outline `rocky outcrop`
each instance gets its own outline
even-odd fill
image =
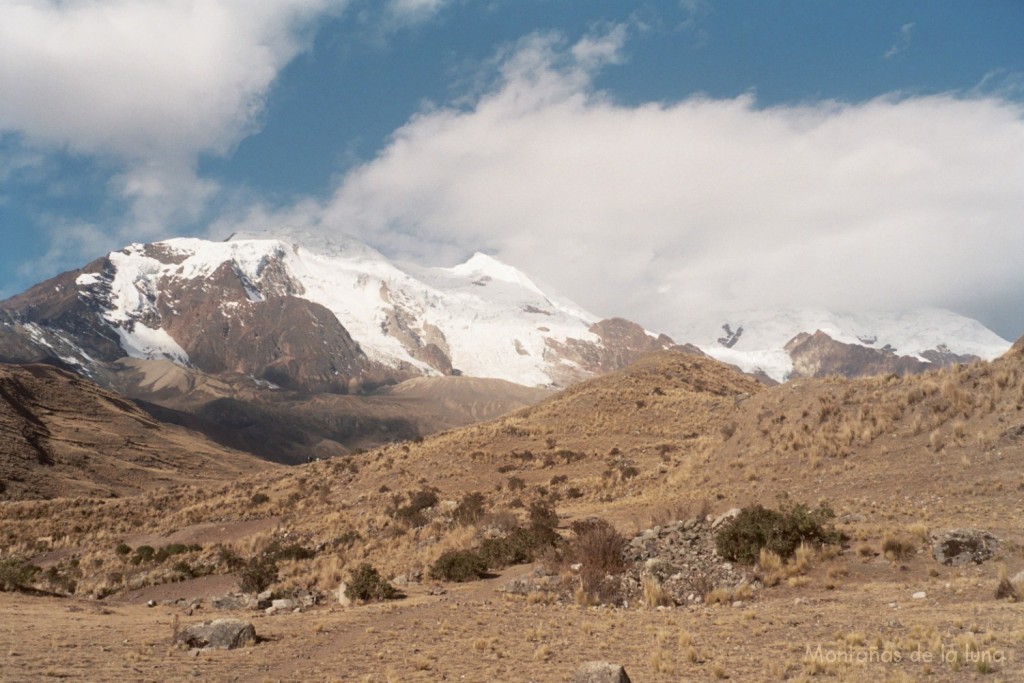
[[[622,368],[634,362],[646,354],[675,347],[675,342],[666,335],[651,336],[642,326],[621,318],[609,318],[590,325],[589,332],[599,337],[599,342],[571,338],[563,342],[552,339],[546,340],[549,358],[569,365],[563,372],[567,385],[590,375],[602,374]]]
[[[975,529],[956,529],[945,532],[934,537],[933,548],[933,555],[938,563],[950,566],[965,566],[971,564],[980,564],[992,558],[998,546],[998,539],[987,531]]]
[[[943,344],[936,349],[921,353],[927,362],[915,357],[898,355],[895,351],[887,348],[877,349],[855,344],[849,344],[837,341],[819,329],[813,334],[801,333],[788,342],[784,348],[793,361],[792,377],[812,377],[841,376],[852,377],[893,373],[899,375],[919,374],[931,369],[977,360],[977,356],[951,353]]]
[[[254,626],[249,622],[236,619],[219,619],[211,622],[205,622],[188,626],[174,635],[173,642],[181,648],[192,649],[234,649],[256,644],[256,632]]]

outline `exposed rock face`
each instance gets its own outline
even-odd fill
[[[957,529],[949,531],[937,536],[933,544],[933,554],[937,562],[944,565],[953,566],[963,566],[971,564],[980,564],[992,558],[998,545],[998,539],[987,531],[974,529]]]
[[[917,374],[940,367],[977,360],[976,356],[954,354],[944,347],[922,353],[929,363],[910,356],[901,356],[891,350],[870,348],[860,345],[838,342],[819,329],[813,334],[801,333],[784,346],[793,361],[793,377],[821,377],[837,375],[850,377],[894,373],[898,375]]]
[[[574,368],[563,371],[568,383],[581,380],[588,375],[601,374],[625,367],[645,354],[675,347],[675,342],[665,334],[653,338],[640,325],[621,318],[603,319],[589,327],[589,331],[600,339],[599,344],[584,340],[571,338],[562,343],[552,339],[547,340],[550,355],[562,361],[569,361]]]
[[[175,635],[173,642],[183,648],[194,649],[234,649],[255,644],[256,640],[256,633],[252,624],[246,621],[234,619],[219,619],[214,621],[190,625]]]

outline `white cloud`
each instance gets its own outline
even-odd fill
[[[628,316],[670,334],[692,316],[711,310],[753,306],[818,306],[850,311],[938,305],[966,311],[1016,305],[1024,285],[1022,216],[1024,212],[1024,108],[998,98],[884,97],[861,103],[824,102],[763,108],[750,95],[724,100],[693,98],[673,104],[617,105],[592,88],[593,54],[613,60],[619,52],[594,49],[593,39],[566,51],[553,36],[526,39],[506,60],[500,81],[470,107],[431,109],[411,119],[373,161],[349,173],[326,204],[307,203],[279,216],[261,214],[250,222],[288,224],[353,233],[395,255],[429,261],[455,258],[464,250],[485,249],[526,270],[599,314]]]
[[[136,205],[135,223],[179,217],[193,218],[202,199],[215,188],[195,175],[199,154],[223,154],[258,127],[264,99],[279,70],[308,45],[308,28],[315,17],[344,5],[342,0],[177,0],[24,0],[0,5],[0,130],[21,136],[23,146],[43,150],[61,150],[115,161],[124,171],[113,185]]]

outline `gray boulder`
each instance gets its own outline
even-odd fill
[[[220,619],[209,622],[189,625],[176,634],[173,642],[180,647],[191,649],[234,649],[256,643],[256,634],[253,625],[249,622],[236,619]]]
[[[571,683],[631,683],[630,679],[622,665],[596,661],[584,663],[576,672],[571,679]]]
[[[933,554],[937,562],[944,565],[953,566],[964,566],[970,564],[980,564],[994,556],[998,543],[998,539],[987,531],[974,529],[955,529],[936,536],[933,545]]]

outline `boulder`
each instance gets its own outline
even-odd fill
[[[955,566],[964,566],[970,564],[980,564],[994,556],[998,543],[998,539],[987,531],[974,529],[955,529],[941,534],[936,537],[933,544],[933,554],[937,562],[944,565]]]
[[[622,665],[596,661],[584,663],[573,675],[570,683],[631,683],[630,679]]]
[[[173,641],[178,646],[191,649],[233,649],[254,644],[256,640],[255,629],[251,623],[243,620],[233,619],[220,619],[210,622],[205,622],[187,626],[176,634]]]

